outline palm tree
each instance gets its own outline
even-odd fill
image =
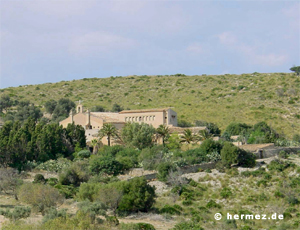
[[[200,130],[198,133],[199,135],[199,141],[203,141],[209,139],[211,139],[213,136],[213,134],[208,131],[210,130],[205,129],[204,130]]]
[[[193,142],[195,140],[195,136],[190,129],[185,129],[183,135],[182,137],[181,135],[181,141],[179,142],[185,142],[189,144]]]
[[[170,132],[168,127],[164,125],[160,125],[156,130],[157,137],[161,137],[163,142],[163,146],[165,146],[165,140],[170,136]]]
[[[104,136],[107,136],[108,144],[108,146],[110,146],[110,142],[112,137],[118,137],[118,133],[117,129],[113,124],[109,123],[105,123],[101,129],[100,128],[99,133],[98,135],[101,140]]]

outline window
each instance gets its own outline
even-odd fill
[[[152,116],[149,116],[149,121],[153,120],[152,119]]]
[[[141,122],[142,121],[142,117],[139,117],[139,121]]]
[[[153,116],[153,122],[155,120],[155,116]]]
[[[125,122],[127,122],[127,117],[125,117]]]

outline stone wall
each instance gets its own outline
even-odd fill
[[[280,151],[284,151],[288,153],[298,153],[296,152],[300,151],[300,147],[273,147],[271,148],[267,148],[261,149],[262,151],[262,157],[259,151],[261,150],[258,150],[258,151],[254,153],[258,159],[267,158],[272,157],[278,155]]]
[[[147,181],[148,180],[151,180],[156,179],[157,175],[158,172],[154,170],[145,170],[142,168],[136,168],[128,170],[124,175],[117,176],[121,180],[130,180],[134,178],[135,177],[145,177]],[[183,174],[200,172],[199,171],[199,169],[205,170],[207,169],[211,169],[215,168],[215,164],[217,163],[211,162],[207,163],[205,163],[188,166],[181,167],[180,170],[181,170]]]

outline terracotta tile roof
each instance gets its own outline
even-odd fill
[[[119,113],[119,114],[130,113],[137,113],[152,112],[161,112],[166,111],[171,108],[161,108],[159,109],[150,109],[134,110],[124,110],[120,112]]]

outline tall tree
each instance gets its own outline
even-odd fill
[[[121,132],[121,136],[123,141],[127,146],[140,149],[140,150],[144,148],[151,147],[153,144],[153,138],[156,132],[155,128],[151,125],[144,123],[138,124],[140,123],[126,123]]]
[[[160,138],[162,138],[163,146],[165,146],[165,141],[170,137],[170,133],[169,128],[165,125],[160,125],[156,130],[157,136]]]
[[[11,107],[13,103],[9,96],[7,95],[2,95],[0,99],[0,113],[4,112],[3,111],[4,109],[6,113],[7,112],[7,108]]]
[[[52,99],[51,99],[45,103],[45,106],[46,112],[52,114],[55,109],[57,105],[57,101],[56,101]]]
[[[111,142],[111,138],[116,137],[118,137],[118,133],[117,129],[113,124],[109,123],[105,123],[101,129],[100,128],[99,133],[98,135],[100,139],[101,139],[106,136],[108,141],[108,146],[110,146]]]
[[[298,77],[300,74],[300,66],[294,66],[289,69],[294,72],[295,72]]]

